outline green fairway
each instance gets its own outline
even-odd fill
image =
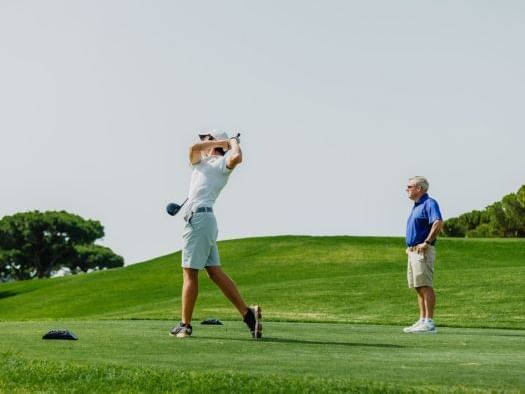
[[[0,392],[244,392],[469,392],[478,390],[492,392],[525,392],[525,327],[523,279],[525,275],[525,240],[487,240],[439,239],[436,265],[437,323],[439,333],[435,335],[405,335],[401,328],[417,319],[416,297],[405,283],[406,257],[402,238],[388,237],[325,237],[283,236],[226,241],[219,244],[224,268],[237,283],[247,302],[261,304],[264,315],[264,339],[253,342],[233,307],[202,273],[194,324],[194,337],[181,340],[168,336],[168,329],[179,320],[181,279],[180,252],[124,268],[71,277],[0,284]],[[41,336],[51,328],[70,328],[80,337],[80,341],[42,341]],[[202,326],[197,323],[208,316],[226,321],[225,326]]]
[[[320,324],[273,322],[265,324],[265,338],[260,341],[252,341],[246,329],[240,322],[228,322],[223,326],[206,326],[196,325],[194,337],[181,340],[168,336],[169,323],[165,321],[85,321],[81,322],[0,322],[1,337],[0,342],[2,369],[0,381],[4,389],[23,388],[32,365],[36,368],[47,368],[37,362],[23,364],[23,360],[45,360],[50,374],[68,365],[86,371],[87,375],[96,371],[97,379],[112,379],[115,372],[105,376],[101,367],[118,367],[120,374],[138,373],[136,384],[147,386],[148,375],[165,376],[164,390],[172,391],[181,388],[184,373],[192,373],[191,378],[198,385],[213,375],[219,382],[233,378],[233,388],[242,389],[244,375],[266,383],[259,386],[260,391],[276,378],[283,384],[300,384],[313,391],[322,378],[326,387],[336,391],[343,388],[407,390],[411,387],[424,387],[438,390],[461,389],[525,389],[525,355],[523,351],[524,331],[516,330],[444,328],[436,335],[409,335],[401,333],[401,327],[336,324]],[[48,329],[65,325],[79,336],[79,341],[46,341],[39,339]],[[10,365],[25,365],[29,370],[9,384],[8,373]],[[167,371],[178,372],[171,377]]]

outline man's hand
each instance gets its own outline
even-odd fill
[[[429,245],[425,242],[424,242],[417,245],[416,246],[416,251],[421,254],[425,254],[423,253],[428,249]]]
[[[234,137],[230,137],[230,140],[235,140],[239,145],[240,143],[240,133],[236,133],[238,134]]]

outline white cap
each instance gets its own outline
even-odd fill
[[[211,136],[216,140],[226,140],[229,138],[226,132],[219,130],[214,130],[216,129],[212,130],[208,131],[210,132],[203,133],[199,133],[199,137],[202,138],[206,136]]]

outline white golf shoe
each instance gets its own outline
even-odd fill
[[[411,332],[412,333],[430,334],[434,334],[438,332],[434,324],[429,322],[425,322],[419,326],[414,328]]]
[[[406,327],[402,330],[406,333],[411,333],[420,326],[424,324],[424,321],[421,319],[420,319],[410,326],[408,327]]]

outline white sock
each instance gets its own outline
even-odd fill
[[[427,323],[434,324],[434,322],[432,318],[426,318],[425,321]]]

